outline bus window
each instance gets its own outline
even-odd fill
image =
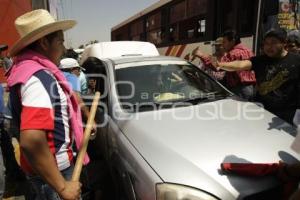
[[[257,9],[257,5],[256,0],[243,0],[238,3],[240,3],[238,13],[239,11],[238,26],[238,30],[241,36],[246,35],[250,35],[254,33],[255,27],[255,23],[254,23],[257,16],[255,10]]]
[[[233,29],[237,31],[241,36],[248,36],[253,35],[255,34],[255,30],[257,14],[258,4],[258,0],[219,0],[218,3],[218,20],[217,24],[218,28],[218,34],[217,36],[221,35],[228,29]]]
[[[179,38],[180,40],[197,38],[202,37],[205,35],[206,27],[206,21],[204,18],[200,17],[195,17],[197,18],[192,18],[184,20],[185,21],[180,22],[179,29]]]
[[[174,42],[178,41],[189,40],[199,38],[205,36],[206,28],[206,16],[208,8],[208,0],[186,0],[170,6],[170,16],[169,20],[170,24],[170,42]]]
[[[147,31],[160,27],[161,27],[161,12],[157,12],[159,13],[156,13],[148,17],[146,21],[146,27]]]
[[[147,32],[147,41],[148,41],[155,44],[160,44],[162,42],[161,39],[161,31],[159,28],[158,30],[154,30],[149,32]]]
[[[208,3],[207,0],[187,0],[187,17],[189,17],[189,18],[194,16],[201,15],[205,15],[207,12]]]
[[[130,39],[129,38],[129,26],[127,25],[125,26],[124,26],[112,32],[112,40],[118,41],[122,41]]]
[[[173,24],[184,19],[186,16],[186,3],[185,1],[181,1],[181,2],[176,4],[172,6],[171,5],[170,12],[170,24]]]
[[[143,26],[143,20],[141,19],[131,24],[130,29],[130,36],[131,40],[136,41],[140,41],[144,39],[143,36],[144,29]]]
[[[170,7],[169,25],[170,23],[169,34],[169,41],[171,42],[175,42],[179,40],[179,26],[178,22],[182,21],[185,18],[186,14],[186,2],[184,1],[182,1]]]
[[[149,16],[146,21],[147,38],[147,42],[148,41],[155,44],[161,44],[162,40],[161,22],[161,12],[158,12],[154,14]]]
[[[221,11],[220,21],[222,21],[219,23],[221,27],[220,28],[221,34],[224,33],[225,30],[230,29],[236,29],[237,10],[237,5],[235,0],[220,0],[221,6],[220,5]]]
[[[170,34],[169,39],[170,42],[174,42],[179,40],[179,33],[178,24],[175,24],[171,25],[169,30]]]

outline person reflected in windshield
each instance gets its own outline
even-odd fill
[[[184,85],[183,79],[180,76],[175,73],[174,72],[162,69],[161,69],[158,76],[157,83],[158,88],[159,92],[159,95],[155,96],[154,99],[156,101],[166,101],[172,99],[180,99],[185,98],[185,95],[182,93],[181,95],[179,91],[174,91],[174,87],[177,83],[178,84]]]

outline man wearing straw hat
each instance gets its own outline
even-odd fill
[[[81,145],[83,131],[80,108],[67,82],[62,73],[58,68],[59,62],[65,50],[63,31],[71,28],[77,23],[73,20],[55,21],[51,15],[45,10],[36,10],[18,17],[15,22],[16,28],[21,37],[14,45],[10,51],[10,56],[13,57],[14,64],[8,73],[8,84],[10,91],[10,96],[13,117],[20,127],[21,167],[25,171],[37,194],[37,199],[42,199],[55,200],[59,199],[74,200],[80,198],[81,184],[76,181],[70,181],[73,169],[73,161],[72,142],[74,137],[77,148]],[[89,160],[86,154],[85,163]]]

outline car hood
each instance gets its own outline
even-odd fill
[[[281,160],[291,163],[298,162],[299,156],[290,147],[295,138],[296,131],[293,127],[255,104],[240,101],[232,99],[225,99],[225,100],[178,108],[132,114],[130,120],[122,121],[118,122],[119,127],[143,157],[162,179],[164,182],[188,185],[206,191],[224,199],[239,199],[245,196],[265,190],[278,183],[273,177],[257,178],[244,177],[229,175],[222,175],[219,170],[222,162],[249,163],[272,163]],[[245,115],[245,108],[251,111]]]

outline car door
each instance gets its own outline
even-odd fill
[[[108,93],[109,88],[107,83],[107,71],[105,65],[105,63],[98,59],[94,58],[88,58],[83,65],[86,70],[85,72],[88,84],[92,78],[95,82],[94,90],[100,92],[101,96],[98,106],[95,118],[95,121],[97,125],[97,131],[96,138],[89,143],[89,149],[92,149],[88,152],[92,158],[100,160],[106,159],[107,151],[107,139],[108,125],[107,121],[108,109]],[[89,93],[83,96],[86,106],[90,107],[94,96],[93,95],[94,91],[92,92],[89,84],[89,86]]]

